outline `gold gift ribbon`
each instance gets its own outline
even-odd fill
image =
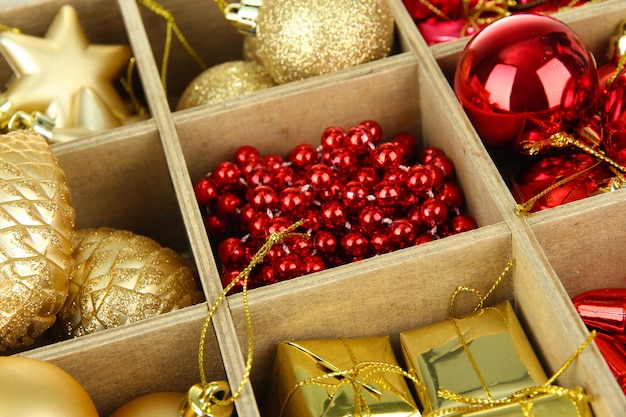
[[[477,289],[466,286],[458,286],[451,297],[448,313],[448,319],[453,327],[462,346],[485,392],[487,398],[484,399],[466,396],[451,391],[443,387],[438,390],[438,396],[465,404],[467,406],[451,407],[439,410],[425,409],[422,415],[424,417],[439,417],[488,410],[500,406],[518,404],[523,413],[524,417],[533,417],[532,409],[534,399],[550,394],[569,399],[577,410],[578,417],[591,417],[587,405],[590,400],[581,387],[568,388],[552,385],[555,381],[578,357],[587,346],[595,337],[595,330],[589,336],[553,375],[543,384],[539,386],[532,386],[515,392],[506,397],[499,399],[492,398],[486,383],[464,337],[457,324],[454,314],[454,309],[456,298],[461,292],[472,292],[478,299],[478,303],[472,312],[483,311],[485,300],[494,292],[496,288],[512,268],[515,260],[510,260],[503,271],[484,297]],[[418,390],[423,390],[423,384],[418,386]]]
[[[396,365],[378,361],[366,361],[358,362],[346,338],[340,338],[349,354],[354,366],[348,369],[341,370],[336,366],[314,353],[293,342],[286,342],[290,345],[304,352],[316,360],[319,367],[329,372],[328,373],[300,381],[291,389],[282,402],[279,417],[282,417],[291,397],[300,389],[309,385],[314,385],[326,388],[335,389],[346,384],[350,384],[355,394],[353,409],[355,417],[370,417],[371,413],[364,393],[368,392],[376,397],[380,397],[382,393],[371,384],[376,383],[382,387],[408,403],[411,403],[403,395],[384,379],[378,376],[382,373],[392,373],[400,375],[420,385],[420,381],[413,375]]]
[[[252,367],[253,353],[253,337],[251,317],[248,300],[248,285],[249,275],[256,265],[260,263],[274,245],[290,237],[296,236],[309,239],[309,234],[293,232],[294,230],[303,224],[305,220],[299,220],[282,231],[272,233],[254,256],[248,265],[223,290],[210,307],[204,321],[201,332],[198,355],[198,361],[201,383],[194,385],[190,391],[200,391],[203,395],[196,395],[194,404],[183,403],[182,408],[189,408],[190,404],[204,413],[196,415],[213,415],[212,407],[218,409],[231,408],[234,402],[242,393],[248,381]],[[232,288],[240,282],[242,283],[242,294],[248,340],[246,365],[241,381],[237,389],[225,397],[216,395],[225,393],[223,389],[209,389],[216,381],[208,382],[204,370],[204,346],[207,332],[212,318],[217,308]],[[187,415],[183,409],[181,415]]]

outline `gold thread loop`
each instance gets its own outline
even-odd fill
[[[178,26],[172,13],[153,0],[140,0],[143,5],[150,10],[164,19],[166,23],[166,33],[161,70],[161,81],[165,94],[167,94],[167,73],[171,49],[172,33],[174,33],[180,42],[192,58],[195,60],[202,70],[206,70],[207,66],[204,62],[191,46],[183,35]]]
[[[233,403],[241,394],[248,381],[252,367],[253,353],[253,340],[251,314],[249,309],[247,285],[250,273],[256,265],[260,263],[270,250],[274,244],[278,243],[287,238],[296,236],[309,239],[309,234],[293,232],[294,230],[303,224],[305,220],[299,220],[287,228],[282,231],[272,233],[253,257],[249,264],[226,286],[210,307],[204,321],[201,331],[198,356],[198,361],[202,386],[207,384],[206,376],[204,370],[204,346],[209,325],[212,318],[216,310],[231,289],[240,282],[242,283],[242,295],[248,338],[246,367],[239,386],[232,393],[229,397],[221,399],[214,397],[210,392],[208,400],[215,404],[224,406]]]

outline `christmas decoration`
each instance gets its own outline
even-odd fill
[[[78,230],[73,252],[77,264],[71,275],[67,300],[58,314],[59,326],[66,336],[75,337],[122,325],[192,305],[201,301],[202,296],[198,288],[193,274],[178,254],[171,249],[162,247],[152,239],[128,231],[106,228]]]
[[[403,0],[404,5],[426,41],[430,45],[454,40],[477,33],[481,29],[501,18],[517,13],[551,13],[573,8],[586,4],[587,0],[549,0],[492,0],[488,1],[468,0]]]
[[[626,51],[626,19],[619,24],[614,35],[609,40],[609,47],[607,52],[608,62],[602,65],[598,69],[599,83],[600,93],[603,93],[619,71],[620,63]]]
[[[515,15],[498,20],[473,37],[467,44],[458,60],[454,81],[454,91],[482,140],[489,145],[512,148],[521,153],[535,153],[545,149],[541,141],[552,134],[570,130],[583,118],[594,114],[593,104],[598,88],[598,78],[594,57],[581,39],[565,24],[551,17],[538,15]]]
[[[7,119],[17,112],[41,113],[53,120],[54,128],[63,131],[60,140],[64,140],[95,131],[120,126],[129,115],[128,107],[116,90],[113,84],[115,79],[129,62],[131,55],[129,46],[123,45],[90,45],[81,26],[74,8],[66,4],[60,9],[43,38],[10,32],[0,32],[0,52],[8,62],[15,73],[15,77],[10,81],[3,95],[2,117]]]
[[[261,65],[250,61],[230,61],[212,67],[198,75],[187,87],[184,91],[177,106],[177,110],[181,110],[196,106],[216,104],[228,99],[240,96],[276,85],[272,79]]]
[[[236,150],[232,161],[223,161],[195,184],[196,198],[203,212],[206,229],[216,246],[216,253],[221,264],[223,285],[228,284],[249,262],[253,253],[272,232],[280,230],[300,219],[304,219],[304,227],[311,232],[312,240],[291,239],[273,248],[268,254],[263,265],[251,274],[251,287],[273,283],[458,233],[476,228],[474,219],[462,213],[464,197],[455,181],[454,165],[441,149],[431,147],[418,151],[415,137],[404,132],[381,144],[382,128],[376,121],[367,120],[346,130],[336,126],[329,127],[321,134],[321,145],[300,144],[294,147],[285,158],[277,155],[262,155],[255,147],[243,146]]]
[[[65,180],[65,175],[44,138],[33,131],[25,130],[0,135],[0,246],[0,351],[31,345],[37,337],[52,325],[67,296],[69,276],[74,264],[72,256],[75,212],[70,203],[70,195]]]
[[[96,408],[92,400],[80,383],[69,374],[60,368],[48,362],[17,356],[0,357],[0,416],[37,416],[56,417],[99,417]]]
[[[572,301],[581,318],[590,330],[597,330],[596,344],[622,389],[626,395],[626,288],[601,288],[584,292],[573,297]]]
[[[145,395],[137,398],[125,404],[114,412],[110,417],[179,417],[180,406],[185,394],[176,392],[161,392]]]
[[[543,157],[529,168],[523,171],[513,179],[512,192],[516,201],[522,205],[529,213],[554,207],[602,193],[612,185],[615,174],[604,165],[590,155],[579,152],[570,152],[554,155],[547,155]]]
[[[255,19],[255,37],[245,41],[253,43],[247,47],[265,68],[276,83],[281,84],[343,69],[390,55],[393,44],[394,22],[392,14],[385,0],[336,1],[331,4],[321,0],[302,2],[290,0],[269,0],[263,2]]]

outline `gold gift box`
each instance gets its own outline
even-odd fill
[[[477,312],[455,320],[459,334],[451,321],[444,321],[401,333],[400,339],[407,366],[415,372],[419,380],[423,382],[423,387],[416,387],[424,409],[437,410],[465,405],[456,401],[440,397],[437,390],[444,388],[454,393],[474,398],[488,399],[487,389],[493,399],[501,399],[521,389],[544,383],[547,378],[509,302],[505,301],[493,307],[486,307]],[[470,351],[474,364],[464,349],[458,334],[462,335]]]
[[[273,371],[270,382],[265,415],[279,417],[338,417],[358,415],[385,416],[420,416],[403,375],[390,369],[400,370],[388,337],[372,337],[368,338],[309,340],[294,342],[279,342]]]
[[[580,415],[574,403],[568,398],[555,395],[547,395],[537,398],[535,398],[531,401],[524,404],[513,404],[475,412],[464,414],[465,417],[525,417],[522,406],[527,407],[526,410],[530,411],[534,417],[575,417]]]

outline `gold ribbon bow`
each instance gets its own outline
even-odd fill
[[[511,260],[485,296],[472,287],[460,286],[455,290],[450,300],[448,315],[448,320],[454,328],[461,345],[469,360],[486,394],[486,399],[466,396],[453,392],[445,388],[441,388],[437,391],[439,397],[455,401],[466,405],[436,410],[429,409],[424,410],[423,417],[437,417],[457,415],[486,410],[508,405],[518,405],[524,417],[534,417],[532,410],[535,400],[548,395],[554,395],[569,399],[577,411],[577,417],[590,417],[590,411],[588,406],[589,398],[580,387],[572,388],[566,388],[554,385],[555,380],[574,362],[586,347],[595,337],[595,331],[587,338],[561,367],[543,384],[539,386],[531,386],[515,392],[503,398],[497,399],[492,398],[486,383],[464,337],[457,324],[454,314],[454,309],[456,298],[461,292],[471,292],[478,298],[478,302],[473,312],[481,312],[484,308],[484,302],[493,292],[513,266],[515,261]],[[417,389],[423,389],[421,384]]]
[[[391,373],[400,375],[418,384],[417,378],[397,365],[379,361],[358,361],[355,356],[346,338],[340,338],[349,354],[354,366],[343,370],[313,352],[294,342],[284,342],[301,351],[317,361],[316,366],[328,373],[305,379],[297,383],[285,397],[281,406],[279,417],[282,417],[287,405],[294,394],[300,389],[306,386],[311,385],[334,389],[347,384],[351,386],[354,392],[353,413],[354,417],[370,417],[371,413],[365,394],[367,392],[379,400],[385,390],[391,392],[406,403],[411,404],[412,400],[405,398],[402,393],[384,379],[380,374]]]

